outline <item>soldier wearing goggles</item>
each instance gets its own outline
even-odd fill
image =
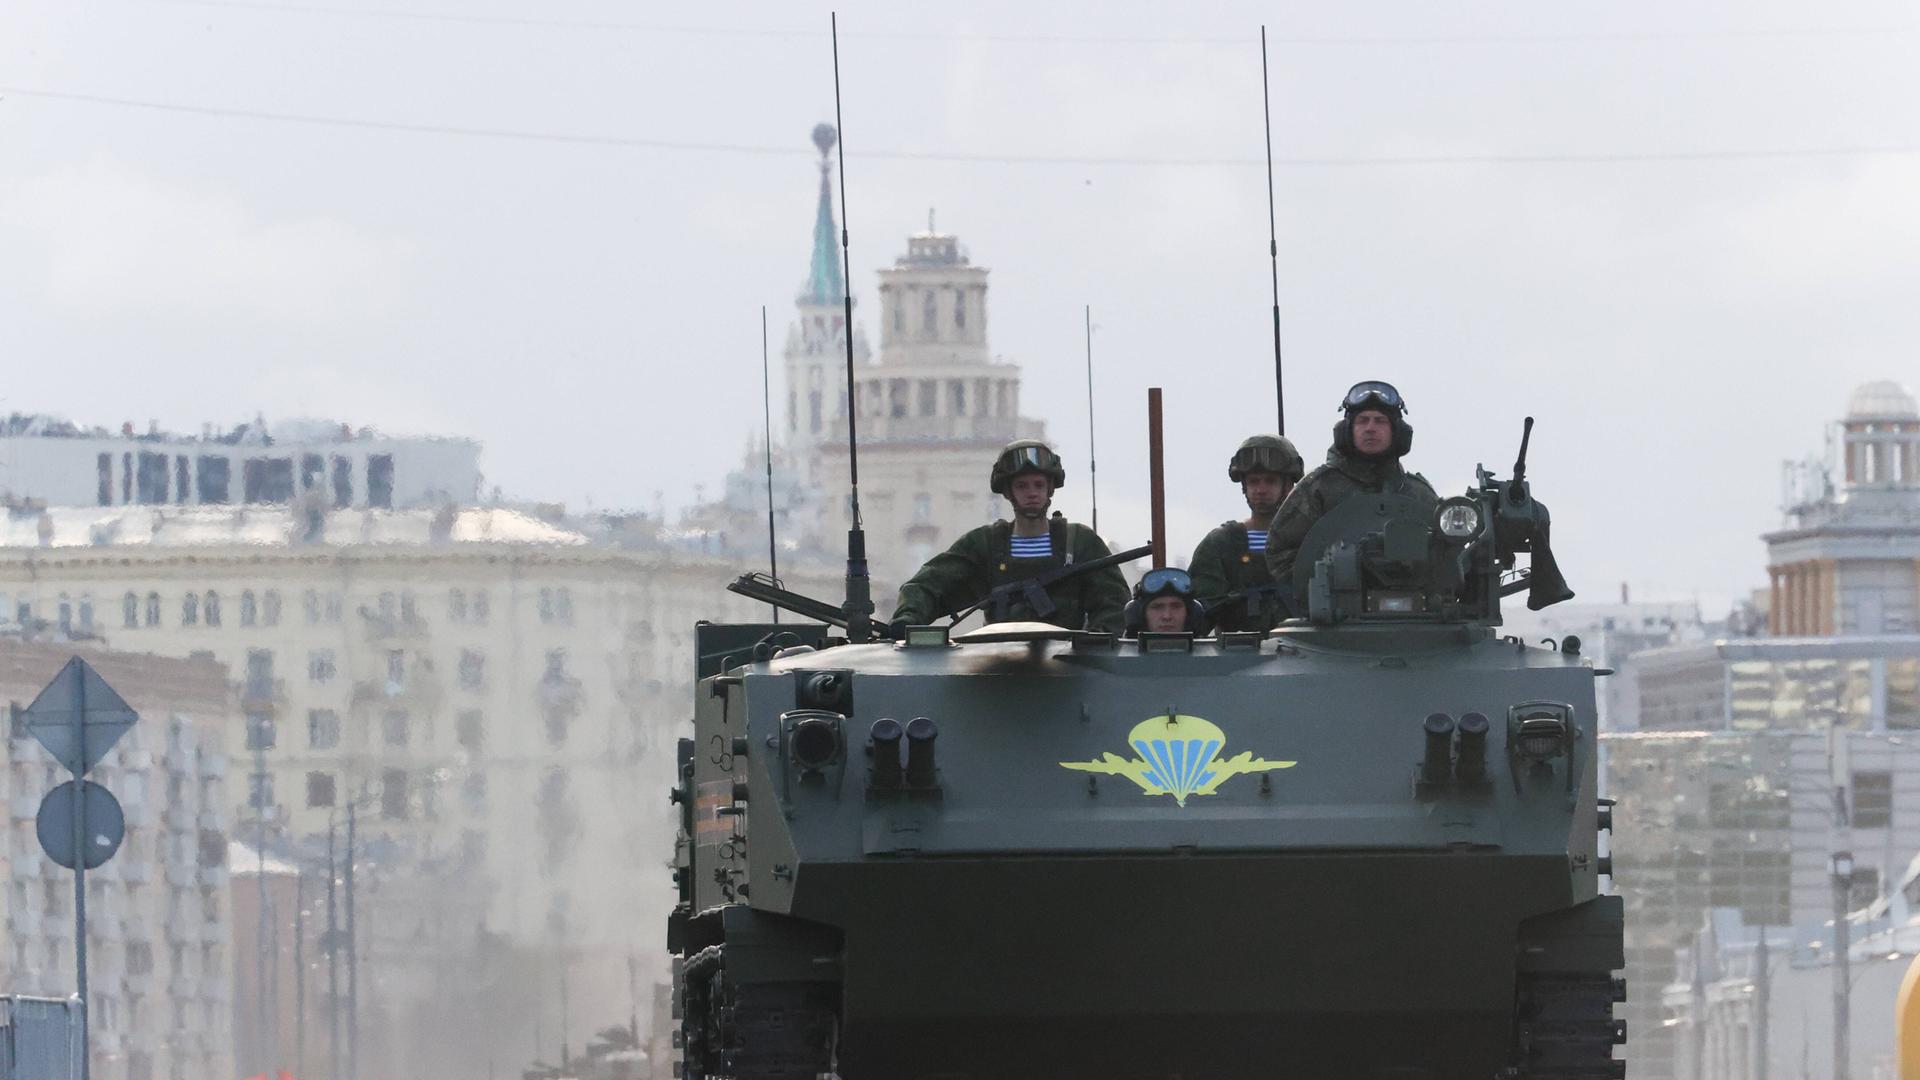
[[[1420,501],[1429,509],[1437,508],[1437,494],[1420,474],[1407,472],[1400,461],[1411,449],[1413,430],[1404,417],[1409,410],[1397,389],[1387,382],[1371,380],[1354,384],[1341,401],[1342,418],[1333,428],[1333,443],[1325,463],[1305,476],[1281,505],[1267,534],[1266,561],[1274,582],[1291,584],[1297,559],[1317,559],[1321,553],[1299,550],[1309,530],[1320,517],[1351,495],[1363,493],[1405,495]]]

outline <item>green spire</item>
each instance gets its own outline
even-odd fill
[[[814,239],[808,278],[804,289],[798,300],[802,304],[830,305],[839,303],[847,293],[839,256],[837,231],[833,217],[828,154],[837,140],[837,133],[831,125],[820,124],[813,130],[813,140],[821,153],[821,179],[814,231]]]

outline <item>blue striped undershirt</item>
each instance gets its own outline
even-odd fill
[[[1050,533],[1032,537],[1010,536],[1011,549],[1010,553],[1013,558],[1051,558]]]
[[[1263,553],[1266,549],[1268,533],[1266,530],[1248,530],[1247,534],[1248,540],[1248,550],[1252,553]]]

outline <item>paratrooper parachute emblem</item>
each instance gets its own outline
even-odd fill
[[[1150,795],[1172,795],[1182,808],[1189,796],[1215,794],[1219,784],[1236,775],[1294,767],[1295,761],[1270,761],[1245,751],[1227,760],[1218,758],[1226,740],[1220,728],[1204,718],[1187,715],[1165,714],[1142,721],[1128,734],[1128,742],[1137,757],[1129,761],[1109,751],[1096,761],[1058,763],[1066,769],[1127,777]]]

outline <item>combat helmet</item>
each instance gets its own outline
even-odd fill
[[[1259,471],[1275,473],[1288,483],[1297,483],[1305,473],[1303,459],[1292,443],[1284,437],[1263,434],[1250,437],[1241,444],[1229,461],[1229,478],[1236,483],[1242,481],[1247,473]]]
[[[1358,411],[1378,411],[1388,416],[1392,427],[1392,443],[1382,457],[1399,458],[1410,452],[1413,430],[1403,417],[1409,410],[1399,392],[1392,384],[1377,380],[1365,380],[1353,385],[1343,398],[1340,407],[1343,417],[1333,428],[1334,448],[1345,454],[1357,454],[1352,437],[1351,418]]]
[[[1043,441],[1024,439],[1006,444],[995,460],[990,475],[990,490],[995,494],[1006,494],[1008,486],[1015,476],[1028,472],[1038,472],[1048,477],[1054,489],[1063,488],[1065,481],[1064,468],[1059,457]]]

